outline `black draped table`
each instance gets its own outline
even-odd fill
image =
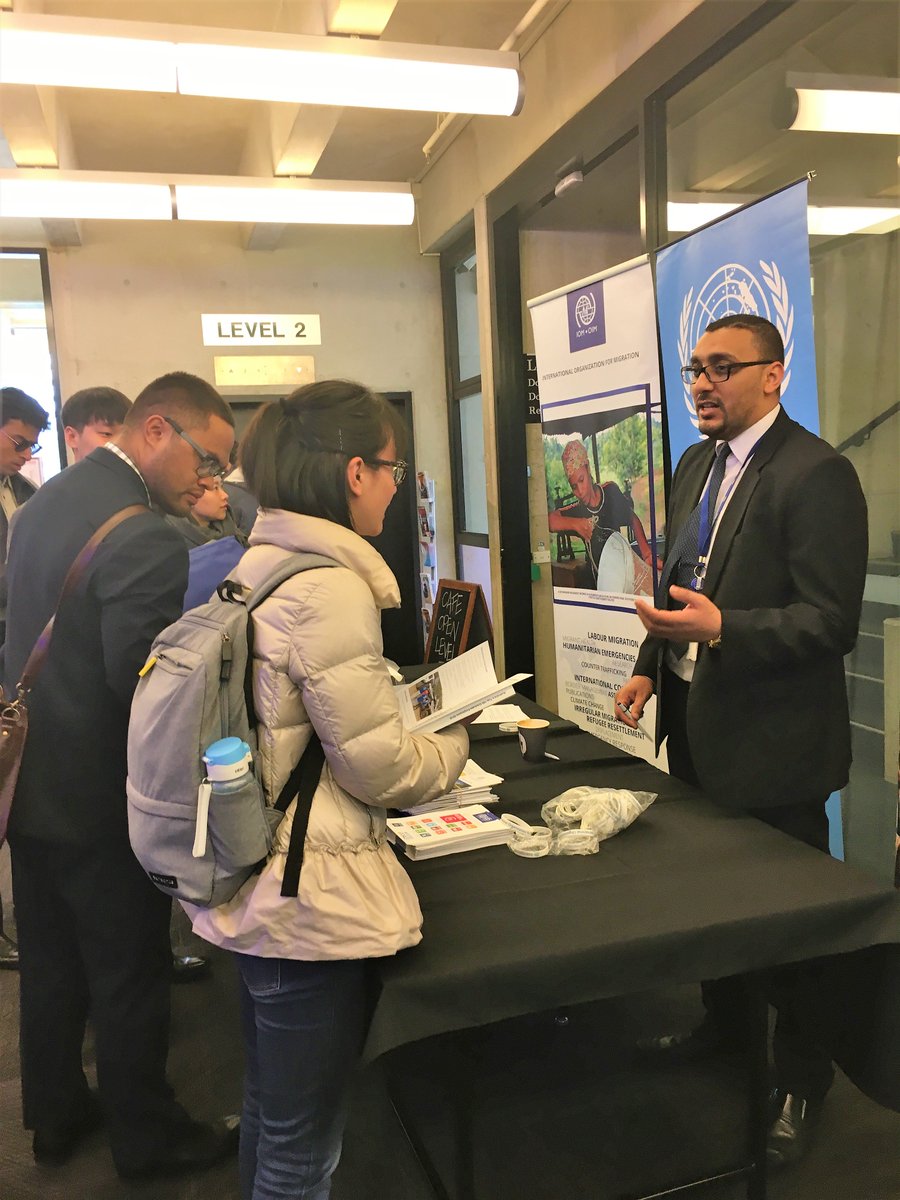
[[[716,808],[697,791],[520,698],[525,710],[552,720],[547,749],[561,760],[532,765],[521,760],[515,734],[500,734],[496,726],[471,726],[471,757],[483,768],[504,776],[498,809],[539,825],[541,803],[578,784],[657,792],[659,797],[633,826],[602,844],[596,855],[523,859],[502,846],[417,862],[406,861],[424,912],[424,940],[418,948],[381,963],[381,991],[365,1051],[369,1060],[417,1040],[548,1010],[727,975],[759,972],[774,965],[900,944],[900,893],[751,818]],[[896,1025],[865,1010],[870,1030],[886,1030],[897,1044],[877,1047],[868,1056],[887,1079],[900,1079],[900,1042]],[[764,1165],[749,1166],[752,1196],[765,1196]]]

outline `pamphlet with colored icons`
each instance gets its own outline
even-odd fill
[[[473,805],[465,808],[449,809],[387,820],[387,840],[399,845],[407,856],[414,859],[420,859],[455,853],[508,842],[512,835],[512,827],[500,816],[481,805]]]

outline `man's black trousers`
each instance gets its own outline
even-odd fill
[[[138,1169],[154,1161],[174,1125],[185,1119],[165,1078],[169,1033],[171,952],[169,938],[170,899],[150,884],[123,837],[112,837],[86,846],[15,835],[11,840],[13,883],[19,937],[21,1002],[20,1041],[24,1125],[30,1129],[65,1127],[80,1116],[87,1091],[82,1056],[86,1022],[90,1020],[94,1033],[97,1075],[114,1161],[119,1169]]]
[[[778,1013],[773,1043],[777,1087],[782,1091],[816,1101],[824,1097],[833,1079],[832,1055],[839,1004],[831,959],[821,959],[770,970],[767,981],[769,998]],[[826,797],[780,806],[752,808],[745,812],[816,849],[828,853],[828,822],[825,810]],[[695,786],[699,786],[688,743],[686,718],[689,684],[666,669],[664,683],[668,762],[671,775]],[[726,1041],[740,1044],[749,1026],[746,992],[738,976],[702,982],[702,996],[708,1019]]]

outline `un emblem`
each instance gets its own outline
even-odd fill
[[[578,324],[585,328],[589,327],[594,321],[596,314],[596,303],[592,292],[585,292],[578,297],[575,306],[575,316]]]
[[[782,337],[785,348],[785,373],[781,388],[782,397],[786,392],[791,378],[790,366],[793,354],[794,309],[790,302],[787,284],[776,263],[759,260],[762,283],[748,266],[735,263],[725,264],[712,273],[694,297],[694,288],[689,289],[683,300],[679,328],[679,362],[688,363],[691,351],[709,323],[727,315],[745,313],[764,317],[774,324]],[[688,384],[684,385],[684,401],[693,427],[699,427]]]

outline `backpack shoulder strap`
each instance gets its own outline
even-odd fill
[[[245,599],[241,599],[235,594],[241,590],[238,585],[228,586],[232,581],[225,580],[218,590],[221,597],[237,603],[243,603],[246,613],[247,658],[244,681],[244,691],[248,720],[252,730],[257,724],[253,703],[252,682],[252,670],[254,643],[254,630],[250,613],[273,593],[283,582],[306,570],[318,567],[335,567],[340,564],[328,557],[311,553],[296,553],[287,558],[254,588]]]
[[[248,612],[253,610],[266,599],[284,582],[296,575],[310,569],[321,567],[336,567],[340,565],[335,560],[325,556],[311,553],[295,553],[286,559],[255,587],[251,591],[245,602]]]

